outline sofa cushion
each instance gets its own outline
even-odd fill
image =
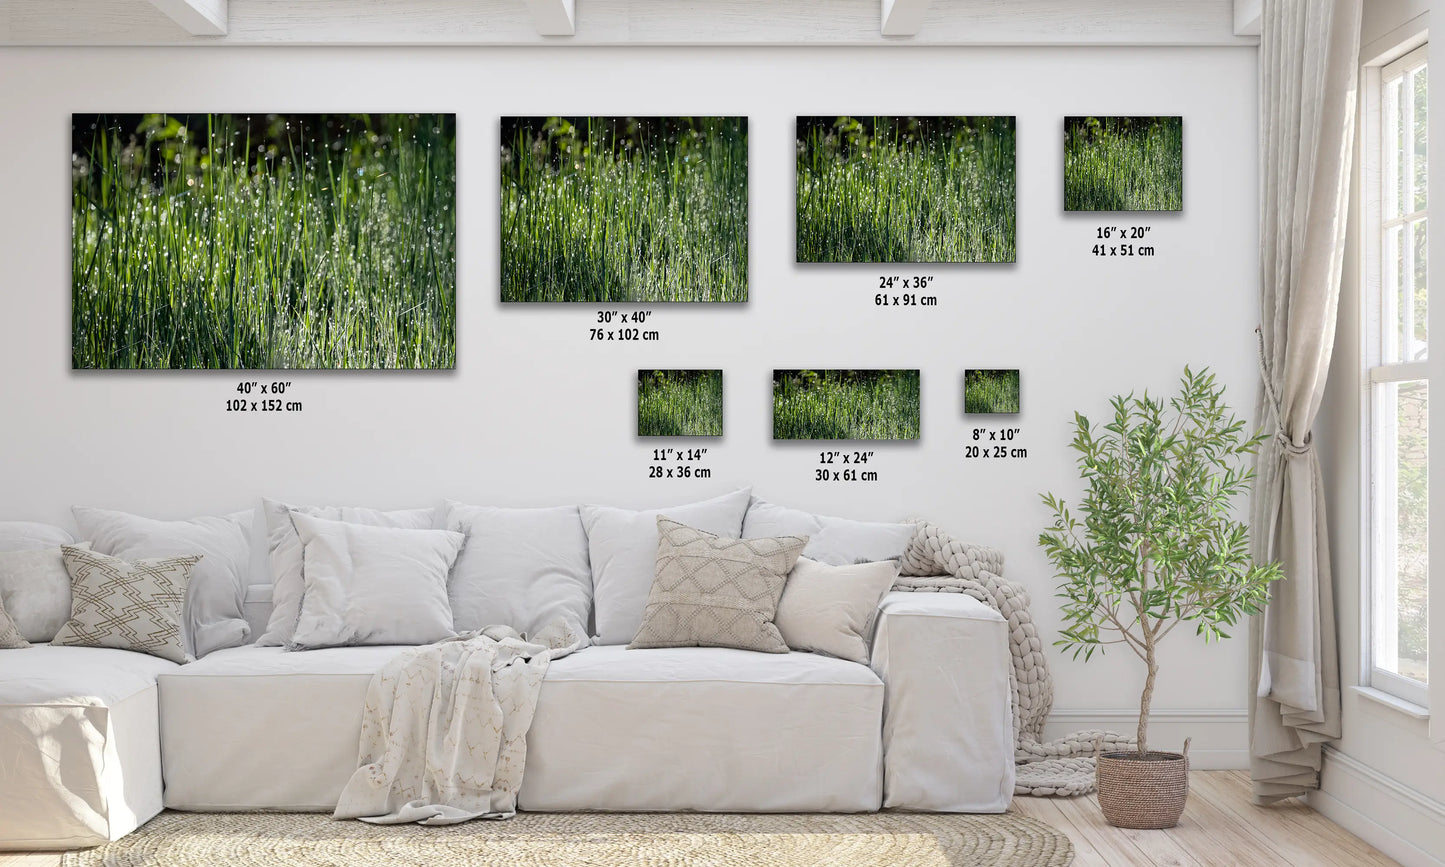
[[[747,540],[707,533],[664,517],[657,517],[658,543],[656,575],[640,627],[630,649],[673,647],[727,647],[773,653],[785,653],[789,650],[773,621],[788,574],[807,541],[806,537],[788,536]]]
[[[867,665],[872,624],[880,601],[893,585],[899,573],[897,561],[832,566],[801,557],[790,573],[774,620],[788,647],[797,650],[823,653]]]
[[[54,547],[11,551],[0,550],[0,605],[13,621],[18,632],[27,640],[33,642],[48,642],[71,615],[71,582],[60,547]],[[89,543],[79,543],[73,547],[89,547]]]
[[[810,541],[802,556],[830,565],[843,565],[901,559],[915,532],[913,524],[867,522],[837,517],[817,515],[801,510],[779,506],[753,497],[745,517],[742,535],[745,539],[786,535],[807,535]]]
[[[447,594],[448,575],[466,537],[447,530],[378,527],[323,519],[297,513],[292,517],[304,548],[304,594],[292,640],[286,646],[291,649],[363,645],[424,644],[453,636],[452,613]]]
[[[521,794],[536,809],[876,810],[881,796],[881,724],[883,685],[869,668],[812,654],[759,654],[741,650],[692,648],[636,651],[613,646],[587,648],[550,664],[528,740],[528,764]],[[300,653],[250,646],[222,651],[160,677],[167,807],[204,810],[285,809],[329,812],[356,767],[363,707],[372,675],[406,648],[390,646],[323,649]]]
[[[658,540],[656,517],[663,516],[717,535],[739,537],[750,496],[750,489],[742,489],[705,501],[672,507],[642,511],[583,504],[581,514],[588,537],[598,644],[628,644],[637,633],[654,579]]]
[[[60,527],[36,522],[0,521],[0,551],[21,551],[54,548],[73,543],[74,539],[69,532]]]
[[[354,507],[296,506],[264,498],[262,509],[267,530],[268,561],[273,583],[273,606],[266,630],[254,643],[261,646],[280,646],[293,639],[304,593],[303,545],[291,517],[292,512],[319,518],[372,526],[424,529],[433,527],[435,516],[434,508],[390,511]]]
[[[191,658],[185,649],[183,620],[186,591],[193,570],[202,557],[195,555],[132,562],[70,545],[61,550],[72,581],[72,613],[57,632],[52,643],[60,645],[112,648],[155,655],[182,664]]]
[[[199,658],[217,649],[239,645],[247,640],[249,630],[242,613],[245,586],[249,579],[253,514],[251,509],[222,516],[208,516],[179,521],[157,520],[121,512],[75,506],[72,510],[83,538],[89,540],[97,552],[130,561],[200,555],[186,590],[183,637],[187,652]]]
[[[176,664],[153,656],[112,649],[40,645],[0,654],[0,738],[4,783],[0,788],[0,849],[63,849],[97,845],[123,836],[161,811],[161,775],[156,687],[157,674],[179,668]]]
[[[467,542],[457,559],[448,586],[456,631],[475,631],[491,625],[507,625],[529,636],[555,620],[566,622],[579,634],[587,633],[592,586],[587,537],[577,505],[548,508],[503,508],[447,502],[445,528],[466,534]]]

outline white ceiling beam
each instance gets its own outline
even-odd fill
[[[575,0],[524,0],[534,19],[538,33],[544,36],[575,36]]]
[[[918,33],[929,4],[929,0],[881,0],[881,33],[885,36],[912,36]]]
[[[1262,5],[1264,0],[1234,0],[1234,32],[1236,36],[1261,36]]]
[[[149,0],[149,2],[191,34],[195,36],[225,36],[228,31],[228,0]]]

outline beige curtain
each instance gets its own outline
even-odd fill
[[[1255,558],[1282,562],[1284,578],[1273,586],[1268,608],[1251,623],[1251,771],[1256,802],[1265,803],[1318,788],[1322,743],[1340,737],[1339,665],[1323,489],[1311,429],[1322,398],[1332,350],[1342,267],[1355,115],[1361,0],[1264,0],[1260,56],[1261,186],[1261,326],[1262,417],[1271,435],[1259,452],[1252,522]]]

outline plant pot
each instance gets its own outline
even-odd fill
[[[1176,826],[1183,812],[1188,794],[1188,741],[1182,753],[1158,752],[1151,751],[1142,756],[1136,751],[1101,753],[1097,759],[1097,779],[1098,801],[1107,822],[1112,826],[1133,829],[1162,829]]]

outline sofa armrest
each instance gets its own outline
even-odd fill
[[[1009,676],[1011,661],[1007,624],[1000,614],[974,598],[958,593],[890,592],[879,605],[870,665],[885,684],[883,736],[884,756],[884,807],[941,812],[1003,812],[1011,802],[1015,779],[1013,722]]]

